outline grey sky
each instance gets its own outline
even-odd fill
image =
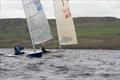
[[[120,19],[120,0],[70,0],[70,5],[71,11],[74,17],[78,16],[79,17],[90,16],[88,17],[95,16],[100,16],[100,17],[104,16],[119,17]],[[23,18],[25,17],[23,8],[22,4],[22,0],[1,0],[1,9],[0,7],[1,17],[4,18]],[[53,1],[51,0],[41,0],[43,6],[45,11],[45,15],[46,14],[48,18],[54,18],[55,14],[54,16],[54,10]]]

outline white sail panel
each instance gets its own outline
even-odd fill
[[[58,36],[60,45],[64,45],[77,44],[77,39],[74,25],[73,20],[71,16],[71,14],[69,6],[68,0],[54,0],[54,5],[56,18],[57,28]]]
[[[37,44],[42,43],[51,39],[52,39],[52,37],[50,27],[49,25],[46,17],[41,4],[39,0],[22,0],[24,8],[25,14],[26,14],[27,22],[29,29],[30,34],[32,42],[33,45]]]

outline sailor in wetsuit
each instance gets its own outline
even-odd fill
[[[19,44],[17,45],[14,47],[15,55],[18,55],[25,54],[25,53],[21,51],[25,48],[23,47]]]
[[[41,45],[41,49],[43,53],[50,53],[50,51],[47,51],[44,46],[45,45]]]

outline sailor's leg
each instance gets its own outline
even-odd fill
[[[25,52],[21,52],[21,54],[25,54]]]
[[[51,51],[46,51],[45,47],[43,46],[45,45],[41,45],[41,49],[43,52],[44,53],[49,53]]]

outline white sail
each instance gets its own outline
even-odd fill
[[[32,42],[33,45],[42,43],[51,39],[52,39],[52,37],[49,24],[48,23],[47,19],[44,12],[41,4],[39,0],[22,0],[25,13],[27,20],[27,22],[29,29],[30,34]]]
[[[54,0],[54,5],[56,18],[57,28],[58,36],[60,45],[64,45],[77,44],[77,39],[74,25],[73,20],[71,16],[70,7],[69,9],[69,4],[68,0]]]

